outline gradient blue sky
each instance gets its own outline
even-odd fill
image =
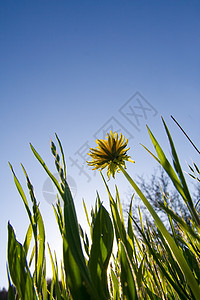
[[[144,124],[148,123],[169,155],[169,149],[160,116],[163,115],[169,126],[181,157],[183,168],[187,170],[185,160],[193,159],[198,163],[199,157],[170,118],[171,113],[199,146],[200,115],[200,2],[195,0],[165,1],[121,1],[60,1],[20,1],[0,0],[0,81],[1,171],[0,176],[1,190],[0,243],[0,287],[7,286],[6,264],[7,223],[9,219],[16,231],[17,238],[23,243],[28,221],[23,205],[14,185],[8,162],[12,164],[25,190],[26,186],[20,162],[23,163],[33,183],[47,229],[47,239],[52,249],[61,257],[61,245],[58,238],[58,232],[51,207],[45,200],[42,193],[44,182],[48,178],[31,152],[29,142],[33,144],[54,173],[53,161],[49,149],[50,137],[54,138],[54,131],[58,134],[63,144],[68,165],[68,172],[75,182],[77,190],[75,200],[80,220],[85,223],[81,207],[83,196],[89,208],[93,203],[98,189],[106,206],[107,198],[99,174],[94,177],[90,170],[85,169],[91,178],[90,183],[84,174],[80,175],[77,167],[72,166],[71,159],[79,159],[79,167],[86,167],[77,152],[88,141],[89,146],[95,146],[94,135],[111,119],[111,127],[116,119],[132,136],[129,142],[131,147],[130,154],[136,161],[135,165],[128,166],[129,173],[136,174],[152,173],[155,163],[138,143],[143,143],[152,149]],[[147,107],[153,110],[147,112],[147,116],[140,117],[139,131],[122,115],[120,110],[137,91],[148,101]],[[122,198],[126,199],[127,186],[120,174],[118,179],[109,181],[111,186],[117,183],[122,186]],[[49,276],[52,276],[48,267]]]

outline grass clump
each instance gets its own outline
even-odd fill
[[[200,220],[198,212],[194,204],[182,170],[179,161],[172,138],[166,124],[163,119],[164,127],[170,144],[173,161],[173,166],[169,161],[150,129],[147,127],[152,143],[156,151],[157,156],[143,146],[163,168],[187,207],[190,217],[187,221],[170,208],[163,193],[162,211],[166,214],[169,221],[170,231],[168,231],[157,213],[144,194],[125,169],[125,161],[133,162],[127,154],[128,148],[126,148],[128,141],[122,136],[111,132],[105,140],[97,140],[98,147],[89,151],[93,162],[87,162],[95,169],[107,169],[107,175],[114,177],[116,172],[121,171],[140,198],[154,220],[155,227],[147,222],[143,222],[140,209],[138,211],[140,222],[136,222],[132,215],[132,210],[134,203],[134,198],[130,199],[127,227],[124,221],[119,192],[116,186],[115,197],[111,193],[102,172],[101,175],[109,196],[110,212],[104,207],[98,194],[90,218],[85,203],[83,203],[90,231],[90,238],[79,224],[72,195],[67,182],[65,158],[61,143],[56,134],[60,155],[55,144],[51,140],[51,149],[59,176],[59,180],[57,180],[33,146],[31,148],[36,158],[45,170],[57,189],[58,195],[58,201],[53,207],[63,244],[63,259],[61,263],[61,274],[59,274],[56,255],[52,255],[49,245],[47,244],[51,261],[53,274],[51,288],[47,287],[45,249],[46,245],[44,224],[37,200],[34,195],[33,187],[24,167],[22,166],[26,179],[32,206],[29,205],[28,201],[11,165],[10,165],[16,186],[23,200],[30,222],[24,242],[18,243],[12,225],[8,222],[8,265],[9,299],[73,299],[77,300],[88,299],[165,299],[200,299],[200,264],[199,260],[200,248]],[[30,250],[30,242],[33,237],[34,247]],[[117,251],[112,250],[114,241],[117,245]],[[194,170],[191,166],[192,176],[195,180]],[[200,172],[195,163],[196,174]],[[34,264],[33,273],[29,268]],[[64,207],[60,205],[62,199]]]

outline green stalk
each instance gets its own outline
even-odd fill
[[[168,244],[169,248],[170,248],[173,255],[183,272],[188,283],[194,295],[197,300],[199,299],[200,291],[200,289],[196,280],[184,257],[178,248],[174,240],[167,230],[159,217],[151,205],[142,192],[133,180],[121,165],[118,166],[126,178],[132,186],[147,208],[152,216],[156,224],[156,225],[162,234]]]
[[[38,256],[38,251],[37,236],[37,228],[36,226],[36,230],[35,243],[35,280],[37,288],[38,286],[38,282],[37,279],[38,281],[37,274],[37,270]]]

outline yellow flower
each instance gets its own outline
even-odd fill
[[[90,148],[90,153],[87,154],[91,156],[92,160],[93,161],[87,161],[88,165],[94,167],[93,170],[99,169],[102,170],[107,167],[107,174],[110,179],[110,175],[115,176],[115,171],[119,172],[120,171],[119,166],[124,166],[122,167],[126,168],[125,163],[125,161],[129,161],[134,163],[134,162],[127,154],[127,152],[130,148],[125,149],[128,143],[128,139],[125,140],[125,138],[121,133],[119,138],[117,132],[113,133],[111,130],[109,135],[107,132],[107,136],[106,139],[100,139],[96,140],[96,142],[98,146],[95,148]]]

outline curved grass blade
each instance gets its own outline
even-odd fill
[[[199,155],[200,153],[199,149],[195,146],[195,145],[187,134],[176,120],[171,114],[171,117],[173,120],[178,126],[181,130],[192,145],[198,153]]]
[[[173,145],[173,143],[169,133],[168,129],[166,129],[170,141],[170,145],[172,150],[173,159],[176,173],[166,157],[162,149],[154,136],[148,126],[147,127],[148,131],[153,144],[158,156],[158,158],[155,157],[147,148],[142,145],[162,166],[170,178],[175,187],[180,194],[188,208],[190,212],[197,224],[199,223],[199,219],[194,208],[193,209],[193,204],[188,189],[181,169],[175,149]],[[188,199],[186,198],[189,197]]]
[[[31,143],[30,145],[31,149],[33,153],[37,159],[43,167],[44,168],[46,172],[49,176],[55,185],[57,189],[61,196],[62,194],[63,196],[63,193],[59,184],[57,180],[54,175],[50,172],[45,163],[41,157],[32,145]]]
[[[93,239],[88,266],[89,266],[91,277],[94,285],[97,289],[98,293],[102,299],[109,299],[110,296],[109,293],[107,281],[107,270],[110,258],[112,251],[114,235],[112,224],[110,217],[106,209],[102,206],[100,206],[95,222],[93,232]]]
[[[23,170],[26,177],[28,187],[31,200],[33,204],[33,226],[32,228],[35,240],[35,278],[37,289],[40,293],[42,285],[43,275],[43,271],[45,264],[45,232],[44,225],[40,211],[35,197],[33,187],[25,169],[21,163],[21,165]]]
[[[8,261],[9,273],[18,293],[19,297],[20,298],[24,300],[29,300],[31,299],[36,300],[37,298],[36,292],[34,286],[33,280],[31,276],[30,271],[28,267],[25,254],[22,246],[16,239],[14,231],[9,222],[8,224]]]
[[[167,206],[166,206],[162,203],[160,203],[160,205],[165,212],[182,228],[182,230],[187,232],[194,238],[198,240],[199,243],[200,241],[200,236],[194,231],[192,227],[187,224],[184,220],[175,213],[174,212],[174,211]]]
[[[66,165],[65,160],[64,153],[61,142],[60,141],[56,133],[55,134],[56,138],[58,142],[62,157],[63,166],[64,170],[64,175],[65,181],[67,177],[66,176]]]
[[[182,270],[187,282],[191,289],[194,295],[195,299],[199,300],[198,299],[200,294],[200,289],[196,280],[184,257],[182,253],[177,246],[173,238],[169,233],[159,217],[151,205],[142,192],[133,180],[125,170],[122,166],[118,166],[134,189],[149,211],[153,218],[157,227],[160,231],[167,243],[174,257]]]
[[[120,300],[120,292],[119,281],[114,271],[113,270],[112,268],[111,270],[111,276],[113,288],[113,300]]]
[[[126,300],[127,299],[137,300],[138,298],[136,290],[134,277],[132,272],[131,263],[128,257],[128,255],[126,251],[126,249],[122,241],[120,241],[119,244],[119,257],[121,270],[120,275],[121,284],[123,293],[123,298],[124,296]]]
[[[44,271],[45,273],[45,265],[46,267],[45,260],[45,230],[43,221],[39,209],[38,210],[38,233],[37,238],[39,245],[38,249],[37,266],[37,281],[38,279],[37,285],[38,291],[40,291],[42,286],[43,276]]]
[[[8,284],[8,299],[11,300],[15,300],[15,294],[14,287],[11,282],[11,280],[9,272],[8,265],[6,265],[7,270]]]
[[[55,257],[55,264],[54,262],[52,254],[48,243],[47,244],[48,248],[51,261],[53,275],[53,279],[55,286],[55,290],[56,296],[58,300],[61,300],[61,293],[59,284],[58,273],[57,267],[56,256]]]
[[[91,279],[90,274],[86,265],[85,260],[82,249],[79,228],[76,213],[72,196],[68,185],[66,181],[65,184],[65,188],[63,196],[64,206],[64,219],[65,229],[64,227],[67,244],[70,250],[70,252],[67,256],[71,254],[73,257],[80,271],[81,275],[87,286],[87,288],[93,296],[94,298],[98,299],[98,295],[95,288],[92,283]]]
[[[162,149],[159,144],[150,130],[148,126],[147,127],[148,131],[153,144],[158,156],[158,158],[149,150],[143,145],[142,145],[163,167],[171,179],[175,187],[185,201],[186,201],[184,192],[180,181],[173,168],[168,160],[165,155]]]
[[[163,123],[169,140],[172,153],[173,161],[174,166],[177,173],[181,182],[185,196],[186,200],[186,203],[190,210],[191,214],[193,217],[198,226],[200,226],[200,220],[197,213],[196,212],[187,184],[184,176],[179,162],[178,155],[177,155],[173,141],[167,126],[163,118],[162,119]]]
[[[117,201],[114,200],[112,196],[108,186],[104,177],[102,173],[101,174],[102,178],[106,187],[109,197],[110,201],[110,205],[112,216],[113,223],[114,225],[116,238],[117,242],[121,239],[124,243],[125,244],[127,243],[126,234],[126,232],[123,221],[121,220],[119,212],[117,205]]]
[[[63,238],[63,251],[64,267],[66,278],[66,284],[69,288],[72,299],[82,300],[86,300],[91,298],[90,294],[88,291],[87,286],[87,282],[85,282],[81,273],[80,269],[75,260],[69,248],[69,246],[65,236]]]
[[[32,216],[27,200],[24,192],[21,186],[19,181],[16,176],[12,166],[9,162],[9,165],[13,174],[15,184],[21,197],[23,201],[27,212],[29,217],[30,222],[33,228],[33,223]]]
[[[26,234],[25,240],[23,246],[26,257],[28,252],[28,251],[32,237],[33,229],[32,231],[32,226],[30,223]]]

